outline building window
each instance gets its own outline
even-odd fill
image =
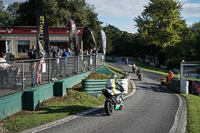
[[[21,53],[28,53],[28,51],[30,47],[30,41],[28,40],[18,40],[16,44],[17,44],[17,47],[18,51],[16,52]]]

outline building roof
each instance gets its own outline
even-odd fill
[[[36,26],[0,26],[0,34],[36,34],[37,32],[37,30]],[[49,34],[55,34],[60,35],[69,34],[69,27],[65,27],[61,28],[62,27],[49,27]],[[83,33],[83,28],[78,27],[77,29],[78,31],[78,35],[82,35]]]

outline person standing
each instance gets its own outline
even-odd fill
[[[170,83],[170,82],[173,77],[173,73],[171,69],[170,69],[168,73],[168,78],[167,76],[168,80],[169,85]]]
[[[36,70],[36,83],[37,85],[41,85],[41,78],[42,68],[42,64],[45,63],[44,57],[43,57],[37,62],[36,67],[37,67]]]
[[[92,70],[93,66],[93,51],[94,50],[90,49],[89,54],[89,64],[88,69],[89,71]]]
[[[51,74],[52,81],[56,81],[57,80],[56,76],[57,77],[59,66],[60,59],[58,58],[60,58],[59,55],[59,51],[56,49],[55,49],[51,51],[52,53],[51,57],[54,59],[51,60],[51,64],[52,68],[51,71],[52,69]]]
[[[71,54],[70,48],[66,48],[68,49],[64,51],[62,55],[63,59],[64,58],[62,62],[63,64],[62,66],[61,64],[60,70],[61,68],[60,73],[61,76],[61,71],[64,65],[64,74],[67,75],[68,73],[67,69],[67,65],[68,57],[69,57],[73,56]]]
[[[132,65],[132,70],[134,74],[136,71],[136,66],[134,62]]]
[[[88,69],[89,65],[89,55],[90,57],[88,50],[85,50],[84,52],[83,65],[83,71],[86,71]]]
[[[29,67],[29,71],[31,71],[31,86],[35,86],[36,82],[36,59],[38,59],[38,55],[36,51],[36,47],[34,45],[31,50],[30,50],[28,54],[30,61],[31,59]]]
[[[7,63],[6,62],[6,54],[2,52],[0,54],[0,70],[2,78],[1,80],[2,84],[3,87],[3,85],[4,77],[6,80],[6,84],[9,85],[8,76],[8,72],[9,68],[11,65]]]

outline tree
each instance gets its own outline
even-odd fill
[[[84,31],[83,38],[84,46],[87,46],[84,48],[92,48],[93,46],[91,39],[89,38],[90,34],[88,30],[88,28],[90,28],[94,30],[94,31],[98,33],[102,27],[101,28],[101,23],[103,23],[98,20],[97,16],[98,14],[94,12],[94,7],[86,3],[85,0],[30,0],[20,4],[20,7],[17,11],[16,9],[17,13],[15,20],[14,25],[19,26],[21,25],[26,26],[35,26],[36,24],[36,15],[35,11],[38,9],[43,10],[46,15],[48,21],[48,25],[52,27],[65,27],[69,26],[69,19],[73,19],[77,26],[78,27],[83,27]],[[100,47],[100,39],[96,42],[98,42],[98,47]],[[100,38],[100,34],[96,34],[99,36],[96,38]],[[16,6],[12,5],[11,8]],[[13,8],[12,9],[11,11],[13,11]]]
[[[106,25],[104,28],[105,34],[106,32],[107,42],[107,52],[110,53],[116,53],[115,47],[117,47],[115,46],[119,44],[118,43],[117,39],[121,37],[122,33],[122,31],[121,31],[117,28],[109,24],[110,25]]]
[[[17,13],[17,12],[20,8],[21,3],[19,2],[14,2],[13,4],[9,4],[6,10],[8,13],[12,15],[15,20],[18,14]]]
[[[179,50],[183,48],[184,47],[189,47],[186,42],[183,46],[183,41],[187,42],[191,36],[188,34],[191,33],[188,28],[187,28],[185,20],[182,20],[180,13],[180,12],[182,8],[182,4],[181,3],[174,0],[150,0],[149,4],[146,6],[144,6],[144,11],[140,14],[142,15],[135,18],[136,25],[138,28],[138,37],[140,41],[142,40],[144,44],[143,43],[143,47],[145,47],[146,52],[143,54],[150,54],[158,57],[159,63],[171,64],[170,63],[171,60],[173,63],[173,59],[176,55],[181,56],[182,54],[171,52],[173,50]],[[179,58],[181,59],[183,56]],[[171,50],[170,52],[168,51]]]
[[[189,42],[193,45],[192,49],[191,49],[194,60],[200,60],[200,55],[199,50],[200,52],[200,44],[199,46],[200,42],[200,22],[197,22],[193,24],[190,28],[190,29],[194,35],[194,36],[191,40],[193,41]]]
[[[106,34],[107,38],[107,51],[110,53],[120,55],[134,55],[135,57],[136,53],[137,52],[134,52],[136,46],[137,46],[135,42],[136,35],[134,35],[134,34],[119,30],[119,29],[111,25],[108,25],[104,27],[104,30]]]
[[[12,20],[12,16],[8,13],[5,11],[4,10],[3,2],[4,1],[0,0],[0,26],[5,26],[10,25],[10,24]]]
[[[177,2],[173,0],[150,0],[149,4],[146,6],[144,6],[144,10],[141,15],[136,18],[135,19],[137,28],[138,26],[138,31],[140,35],[140,36],[146,40],[148,44],[152,44],[157,45],[163,47],[170,45],[174,45],[179,42],[181,41],[181,39],[182,29],[186,27],[186,24],[184,20],[181,20],[180,12],[182,7],[181,3]]]
[[[95,26],[101,24],[99,20],[98,22],[97,16],[92,7],[85,2],[85,0],[30,0],[25,2],[20,5],[20,9],[16,12],[19,14],[18,20],[19,18],[19,22],[14,24],[16,25],[20,25],[18,24],[25,25],[36,25],[36,16],[35,12],[38,8],[39,9],[44,11],[47,17],[49,25],[52,26],[62,27],[68,25],[70,19],[74,20],[79,27],[85,27],[89,25],[89,24]],[[90,23],[93,21],[93,24]],[[23,21],[26,20],[26,22]]]

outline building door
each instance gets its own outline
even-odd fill
[[[12,41],[10,40],[5,41],[6,43],[5,42],[6,46],[6,53],[11,53],[12,55],[13,51],[12,48],[13,50]]]
[[[6,45],[5,41],[0,40],[0,52],[2,52],[6,53]]]

